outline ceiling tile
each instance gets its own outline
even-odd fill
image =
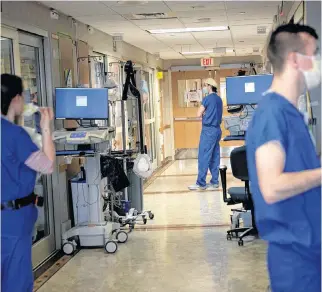
[[[46,4],[45,5],[60,11],[67,15],[70,15],[74,17],[79,16],[89,16],[109,14],[113,14],[112,10],[111,10],[105,5],[101,2],[97,1],[49,1],[51,2],[46,2]]]
[[[280,1],[236,1],[226,0],[226,6],[228,10],[235,9],[242,9],[241,11],[245,11],[243,9],[264,8],[263,7],[277,7],[280,3]]]
[[[222,39],[229,39],[231,38],[231,34],[229,30],[225,31],[220,31],[202,32],[198,32],[192,33],[194,37],[198,40],[205,39],[211,39],[215,40]]]
[[[167,59],[185,59],[185,57],[184,57],[180,54],[173,51],[168,51],[166,52],[161,52],[160,55],[161,58],[166,60]]]
[[[261,24],[261,26],[265,26],[266,28],[266,34],[264,35],[258,35],[257,33],[257,29],[258,25],[253,25],[235,26],[231,26],[231,31],[234,38],[241,38],[254,37],[252,36],[259,37],[264,37],[266,38],[270,31],[271,25],[269,24]]]
[[[165,2],[169,7],[172,11],[190,11],[194,12],[195,11],[216,10],[220,10],[225,8],[224,3],[223,1],[173,1],[165,1]]]
[[[122,15],[134,14],[151,13],[165,13],[170,12],[170,10],[167,5],[166,5],[161,1],[156,1],[148,2],[147,4],[139,5],[135,4],[131,5],[130,4],[122,5],[110,5],[108,1],[103,2],[108,6],[114,11]]]
[[[172,28],[182,28],[185,26],[177,19],[156,19],[154,20],[140,20],[132,21],[133,23],[146,30],[147,29],[153,29]]]

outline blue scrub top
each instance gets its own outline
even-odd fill
[[[26,131],[22,128],[10,122],[3,118],[1,118],[1,203],[6,202],[10,200],[14,200],[20,198],[30,195],[34,190],[36,177],[37,173],[24,164],[32,153],[39,151],[39,148],[34,144]],[[19,235],[32,233],[33,225],[37,217],[37,207],[30,205],[17,210],[5,210],[1,211],[1,229],[2,234]]]
[[[205,126],[215,127],[219,127],[222,121],[223,108],[223,104],[222,100],[216,93],[212,93],[204,98],[202,102],[202,105],[206,108],[205,113],[202,119],[202,124]]]
[[[303,115],[287,99],[275,93],[268,93],[262,100],[257,109],[249,126],[246,137],[248,167],[251,185],[252,194],[255,206],[255,216],[258,229],[262,238],[272,243],[287,244],[300,247],[299,251],[307,248],[320,253],[321,235],[321,187],[312,189],[304,193],[274,204],[269,205],[264,200],[259,187],[255,163],[255,152],[257,148],[270,141],[276,141],[280,142],[284,149],[286,154],[285,167],[284,172],[296,172],[319,168],[321,164],[307,126],[304,121]]]

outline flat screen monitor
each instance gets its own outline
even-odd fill
[[[273,79],[273,74],[268,74],[264,75],[254,75],[246,76],[226,77],[226,91],[227,105],[252,105],[257,104],[262,99],[263,93],[267,91],[270,87]]]
[[[56,97],[55,108],[55,118],[58,119],[91,120],[104,120],[108,119],[108,88],[56,88],[55,93]]]

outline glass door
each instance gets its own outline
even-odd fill
[[[0,38],[1,42],[0,44],[1,48],[1,73],[4,73],[20,75],[20,70],[19,49],[18,34],[16,30],[1,26],[1,34]]]
[[[24,97],[26,103],[33,103],[39,106],[46,105],[45,74],[45,70],[43,44],[43,40],[42,38],[27,34],[19,33],[19,51],[21,71],[21,75],[24,87]],[[33,236],[33,266],[36,267],[47,258],[55,251],[55,241],[53,221],[52,181],[51,180],[51,176],[46,176],[42,175],[37,177],[36,185],[34,190],[35,194],[44,197],[44,206],[38,208],[38,219],[35,225]],[[39,133],[41,133],[40,124],[40,115],[37,113],[29,118],[24,118],[24,126],[35,129]]]
[[[143,71],[142,78],[146,83],[148,91],[148,93],[146,96],[143,89],[143,99],[142,97],[143,105],[144,121],[145,143],[147,146],[147,151],[149,156],[150,156],[153,167],[155,170],[157,167],[156,139],[155,126],[155,109],[154,84],[154,80],[152,72]]]

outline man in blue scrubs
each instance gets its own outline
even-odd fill
[[[202,129],[200,138],[198,158],[198,176],[196,184],[189,186],[189,190],[215,190],[219,185],[218,179],[219,175],[220,155],[220,146],[219,144],[222,134],[220,126],[222,121],[223,106],[222,99],[217,94],[217,85],[214,79],[208,78],[206,81],[206,88],[208,95],[203,99],[202,104],[198,111],[198,117],[202,117]],[[206,178],[208,170],[210,170],[212,177],[210,184],[206,185]]]
[[[251,183],[252,194],[255,206],[255,217],[260,236],[268,242],[268,267],[272,292],[321,292],[321,164],[303,116],[297,109],[298,98],[303,92],[319,86],[321,77],[319,64],[320,58],[317,54],[317,43],[318,37],[314,29],[307,26],[295,24],[288,24],[279,27],[272,33],[268,47],[267,55],[273,67],[274,77],[270,90],[265,94],[256,111],[248,130],[246,140],[248,165]]]

